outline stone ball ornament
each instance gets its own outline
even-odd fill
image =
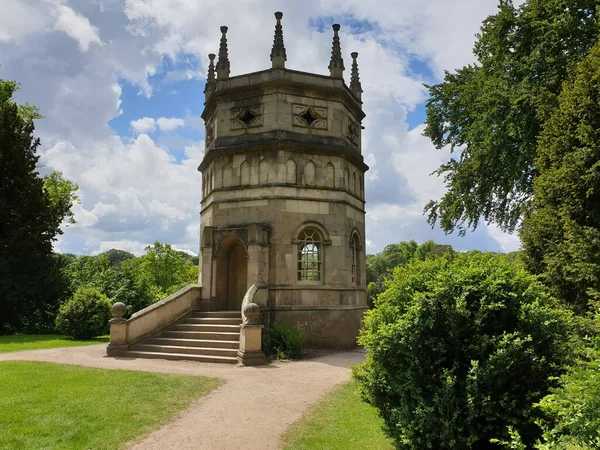
[[[127,311],[127,306],[123,303],[121,302],[117,302],[113,304],[111,309],[113,317],[118,318],[122,318],[122,316],[124,316]]]
[[[260,308],[257,304],[253,303],[248,303],[244,308],[244,315],[247,319],[249,323],[255,323],[258,318],[260,314]]]

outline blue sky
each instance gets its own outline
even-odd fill
[[[288,58],[286,68],[327,74],[333,22],[343,25],[340,34],[348,81],[352,51],[358,51],[365,113],[362,153],[371,168],[366,177],[368,252],[380,251],[389,243],[412,239],[449,243],[459,249],[517,250],[519,240],[485,224],[463,238],[430,228],[423,213],[423,204],[445,192],[442,180],[428,175],[451,156],[447,150],[437,151],[422,134],[427,93],[422,83],[439,83],[445,71],[473,62],[472,46],[481,21],[496,10],[496,0],[461,0],[456,2],[408,0],[368,2],[356,0],[258,1],[237,3],[234,9],[206,0],[58,0],[9,2],[7,13],[0,17],[0,78],[18,80],[23,87],[16,100],[38,105],[46,118],[36,124],[40,138],[43,170],[59,170],[78,185],[81,203],[75,206],[77,224],[67,228],[55,246],[59,251],[90,255],[114,247],[138,253],[155,240],[171,243],[177,248],[196,253],[198,244],[201,177],[196,169],[203,155],[204,128],[201,118],[208,52],[217,53],[221,25],[227,25],[232,75],[268,68],[274,25],[273,11],[282,10],[284,37]]]

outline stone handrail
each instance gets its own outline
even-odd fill
[[[266,359],[262,349],[262,333],[263,325],[259,323],[258,319],[260,315],[260,307],[258,303],[266,306],[266,295],[260,295],[268,292],[266,285],[259,283],[254,283],[247,291],[242,302],[241,310],[242,320],[242,325],[240,328],[240,344],[238,354],[238,362],[242,365],[256,365],[265,364]]]
[[[174,294],[135,313],[128,319],[122,319],[127,307],[121,303],[114,303],[113,308],[114,317],[110,322],[110,342],[107,349],[107,353],[112,354],[127,350],[131,346],[143,339],[167,327],[189,313],[200,299],[202,286],[198,285],[188,285]]]
[[[254,283],[247,291],[243,299],[241,307],[241,312],[243,324],[254,324],[256,321],[260,313],[260,304],[266,305],[266,298],[260,298],[260,293],[257,297],[258,290],[267,290],[267,285],[259,283]]]

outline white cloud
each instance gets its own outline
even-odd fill
[[[175,117],[169,118],[161,117],[156,120],[157,126],[164,132],[172,131],[180,127],[183,127],[185,123],[184,119],[178,118],[173,118]]]
[[[161,117],[157,119],[149,117],[145,117],[130,122],[130,126],[136,134],[146,133],[155,131],[158,127],[163,132],[168,132],[173,131],[186,125],[186,120],[174,117],[170,118]]]
[[[229,53],[232,75],[268,68],[274,22],[272,3],[261,1],[241,2],[234,8],[223,8],[209,0],[178,0],[176,4],[159,0],[105,0],[101,2],[20,0],[1,9],[11,13],[0,17],[1,78],[16,79],[23,85],[18,101],[39,105],[46,118],[37,124],[37,133],[41,136],[43,161],[48,168],[62,170],[66,176],[79,184],[85,199],[75,212],[79,225],[68,229],[59,246],[66,251],[75,247],[87,252],[116,247],[143,253],[143,247],[157,239],[197,253],[198,247],[198,220],[200,176],[196,169],[204,153],[203,143],[190,132],[204,128],[202,119],[185,110],[184,114],[165,110],[163,118],[141,108],[137,119],[129,122],[135,138],[116,136],[108,122],[130,108],[129,104],[121,105],[121,84],[132,84],[152,102],[153,84],[150,75],[165,72],[158,89],[179,90],[178,82],[204,79],[208,53],[218,53],[220,25],[229,25]],[[380,251],[385,244],[404,239],[433,239],[461,247],[510,248],[510,239],[497,230],[483,228],[462,240],[429,228],[422,213],[424,203],[445,191],[440,179],[428,176],[449,154],[436,150],[422,134],[422,126],[409,131],[406,114],[424,101],[427,93],[421,83],[438,81],[443,69],[451,70],[473,60],[471,49],[481,21],[495,10],[497,0],[463,0],[459,2],[408,0],[369,2],[354,0],[311,0],[296,2],[289,0],[277,4],[284,12],[283,27],[289,68],[327,74],[332,32],[328,26],[323,33],[309,26],[312,19],[332,16],[342,20],[341,40],[348,82],[351,62],[350,51],[358,51],[365,113],[362,153],[371,167],[366,180],[369,251]],[[414,58],[432,68],[434,80],[414,72]],[[364,31],[352,36],[350,23],[357,20],[369,22]],[[184,153],[180,162],[166,148]],[[169,55],[173,64],[165,71],[164,56]],[[198,81],[198,98],[193,101],[201,102],[202,83]],[[155,140],[146,135],[158,131],[162,132]],[[179,95],[171,98],[183,102],[191,101]],[[73,39],[80,49],[74,51]]]
[[[146,117],[140,119],[132,121],[130,123],[131,128],[138,134],[146,133],[151,132],[156,130],[156,123],[154,118]]]
[[[55,2],[49,2],[54,4],[55,29],[66,33],[70,37],[78,42],[79,49],[83,52],[87,52],[91,44],[102,45],[98,28],[90,24],[89,19],[76,12],[69,6]]]
[[[498,242],[501,247],[502,251],[507,252],[517,251],[521,249],[521,244],[517,233],[510,234],[503,232],[498,226],[491,224],[493,225],[487,225],[487,229],[491,236]]]

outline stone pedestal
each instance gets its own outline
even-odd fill
[[[261,365],[265,364],[266,360],[265,356],[261,348],[262,336],[262,331],[263,325],[253,325],[247,324],[242,326],[240,332],[240,348],[237,355],[239,364],[244,365]]]
[[[110,325],[110,339],[109,343],[107,347],[107,354],[112,356],[113,355],[118,355],[128,350],[127,339],[127,331],[126,320],[120,317],[115,317],[109,321]]]

